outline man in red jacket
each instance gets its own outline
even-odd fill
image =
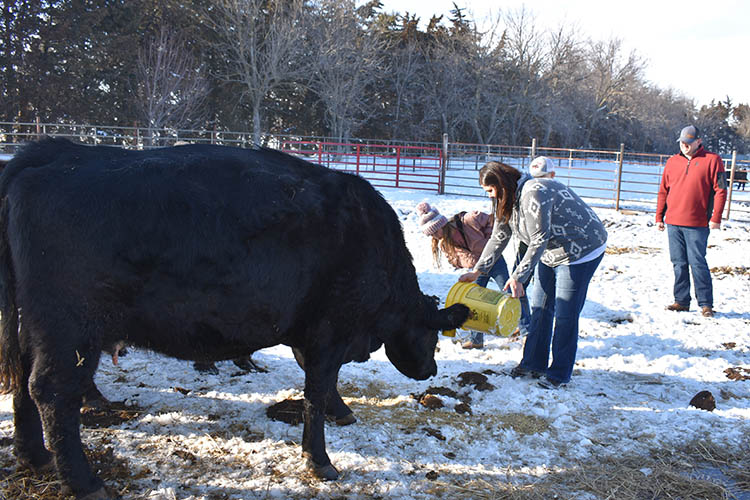
[[[671,157],[667,162],[662,176],[657,199],[656,222],[659,230],[663,232],[666,221],[670,255],[675,274],[674,291],[675,302],[666,308],[673,311],[688,311],[690,303],[690,282],[689,271],[692,272],[696,299],[704,317],[713,317],[713,292],[710,272],[706,260],[707,241],[710,229],[720,229],[722,214],[727,195],[726,176],[722,160],[718,155],[704,150],[697,127],[691,125],[683,128],[678,140],[681,152]]]

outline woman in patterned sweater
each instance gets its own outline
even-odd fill
[[[474,281],[490,270],[513,235],[529,247],[503,287],[517,297],[525,295],[523,283],[533,272],[534,276],[529,291],[529,300],[531,308],[531,322],[521,362],[510,372],[513,377],[546,377],[540,385],[545,388],[555,388],[570,382],[577,350],[579,317],[585,301],[589,283],[604,254],[607,238],[607,231],[593,210],[570,189],[553,179],[532,177],[500,162],[486,163],[479,173],[480,185],[494,201],[496,209],[492,235],[472,271],[461,276],[460,281]],[[548,363],[551,348],[552,364]]]

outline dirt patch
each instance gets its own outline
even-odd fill
[[[84,407],[81,411],[81,422],[84,427],[95,428],[106,428],[116,426],[128,421],[138,418],[143,412],[142,408],[132,405],[126,405],[122,402],[106,402],[93,407]]]
[[[493,385],[489,383],[486,375],[480,373],[468,371],[470,372],[461,372],[457,377],[459,385],[463,387],[471,384],[477,391],[490,391],[496,389]]]
[[[690,401],[689,405],[703,410],[709,411],[713,411],[716,407],[716,402],[714,397],[712,393],[708,391],[700,391]]]
[[[291,425],[297,425],[303,422],[304,404],[304,399],[287,399],[285,400],[270,406],[266,409],[266,415],[272,420],[284,422]]]

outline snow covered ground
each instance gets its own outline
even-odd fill
[[[680,450],[693,443],[708,443],[725,450],[747,450],[750,427],[750,380],[731,380],[728,375],[750,376],[750,256],[750,223],[730,222],[710,235],[708,257],[714,278],[716,318],[703,318],[694,303],[689,313],[672,313],[663,309],[671,301],[672,272],[665,233],[656,230],[651,214],[595,209],[609,230],[609,250],[593,279],[582,315],[578,356],[572,382],[562,390],[543,390],[532,380],[516,380],[502,374],[520,361],[522,341],[487,336],[485,349],[466,351],[446,336],[439,341],[438,374],[428,381],[411,381],[395,370],[380,349],[367,363],[352,363],[341,368],[339,389],[359,421],[348,427],[326,426],[327,450],[342,477],[336,482],[318,482],[305,470],[300,447],[302,427],[268,419],[266,411],[271,404],[302,396],[303,376],[288,347],[278,346],[255,353],[254,360],[268,369],[268,373],[240,373],[231,362],[218,363],[219,375],[199,375],[189,363],[134,349],[116,365],[104,357],[95,380],[106,397],[142,408],[131,419],[109,427],[83,429],[84,442],[93,450],[112,449],[107,462],[117,461],[126,471],[107,480],[127,498],[171,499],[342,498],[493,498],[501,484],[530,487],[549,478],[558,478],[560,498],[599,498],[588,486],[564,481],[564,473],[573,467],[629,457],[645,464],[635,471],[646,480],[653,470],[650,460],[654,450]],[[444,297],[460,273],[445,263],[440,271],[433,266],[428,239],[420,233],[413,206],[425,199],[447,216],[462,210],[488,210],[488,200],[384,189],[383,193],[400,216],[423,292]],[[0,397],[0,475],[11,472],[12,407],[10,397]],[[695,394],[705,390],[715,396],[716,410],[709,412],[688,405]],[[437,395],[444,407],[429,410],[416,399],[426,392]],[[487,384],[465,385],[466,371],[485,374]],[[738,499],[749,493],[727,479],[726,485]]]

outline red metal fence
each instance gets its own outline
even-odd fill
[[[437,192],[440,188],[440,167],[442,163],[442,150],[438,147],[376,144],[348,144],[332,142],[292,140],[281,140],[279,146],[282,151],[300,156],[319,164],[332,168],[357,174],[361,176],[377,187],[386,187],[428,190]]]

